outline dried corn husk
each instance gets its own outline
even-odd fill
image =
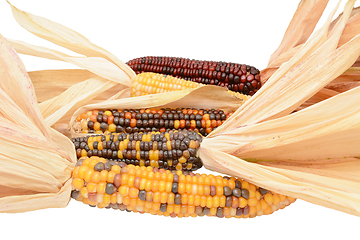
[[[0,35],[0,96],[2,100],[0,104],[0,142],[1,146],[0,157],[0,212],[20,212],[52,207],[63,207],[67,205],[71,188],[71,173],[76,157],[72,144],[68,138],[47,126],[39,110],[33,86],[27,73],[20,59],[9,43]]]
[[[71,116],[76,109],[83,105],[99,102],[104,100],[130,96],[129,88],[131,84],[131,80],[135,77],[135,72],[115,56],[102,48],[98,47],[83,36],[72,30],[50,20],[28,13],[22,11],[10,4],[12,10],[15,18],[23,27],[36,35],[75,52],[81,54],[81,56],[70,56],[62,52],[47,48],[28,44],[24,42],[9,39],[13,47],[18,53],[31,55],[44,58],[68,62],[87,70],[82,72],[75,70],[64,69],[53,72],[45,71],[38,71],[31,75],[34,82],[36,94],[43,97],[39,99],[40,103],[39,106],[45,120],[48,125],[53,127],[64,134],[68,134],[67,127]],[[77,71],[80,76],[75,80],[74,78],[64,81],[61,95],[49,94],[49,88],[55,88],[54,81],[69,71]]]
[[[290,60],[303,46],[310,36],[326,5],[328,1],[326,0],[321,0],[317,1],[302,1],[299,6],[290,23],[287,30],[284,35],[283,39],[279,46],[271,56],[267,67],[260,72],[261,80],[264,84],[283,63]],[[349,70],[344,72],[327,85],[307,101],[300,106],[298,110],[306,107],[326,99],[339,93],[350,89],[360,85],[360,74],[359,69],[354,68],[358,63],[358,59]],[[353,8],[339,39],[337,48],[341,46],[359,33],[360,15],[360,8]],[[329,38],[334,28],[341,18],[342,14],[332,21],[328,29],[328,36],[323,34],[324,39]],[[330,92],[327,90],[331,90],[331,95]],[[314,33],[315,36],[318,33]]]
[[[236,111],[231,118],[206,138],[201,145],[200,153],[206,168],[244,178],[248,181],[271,190],[355,215],[360,216],[359,145],[359,108],[356,103],[359,95],[359,86],[347,92],[349,85],[343,88],[345,92],[340,94],[335,90],[323,89],[337,77],[351,78],[351,72],[356,72],[357,59],[360,54],[360,36],[358,31],[351,33],[352,37],[343,38],[344,28],[357,25],[350,20],[356,15],[357,10],[351,11],[355,1],[348,1],[341,16],[333,22],[334,10],[323,27],[308,39],[313,28],[309,32],[303,23],[317,21],[327,1],[303,1],[295,15],[287,37],[292,31],[303,29],[303,34],[297,39],[290,39],[282,43],[283,47],[274,54],[271,61],[283,58],[285,52],[293,51],[291,55],[274,68],[275,70],[259,92]],[[135,98],[115,99],[124,97],[129,80],[133,75],[116,57],[92,44],[81,35],[56,23],[21,11],[12,7],[15,17],[26,29],[39,36],[83,55],[79,57],[68,56],[49,49],[29,45],[21,42],[11,41],[18,52],[71,62],[86,69],[96,75],[84,81],[80,81],[61,94],[44,101],[53,101],[49,106],[45,120],[48,125],[59,123],[64,119],[68,120],[78,107],[98,100],[98,94],[119,85],[123,86],[124,90],[117,93],[104,102],[85,106],[75,113],[80,113],[92,108],[119,107],[123,108],[179,105],[189,107],[198,107],[207,100],[205,95],[199,95],[199,101],[190,101],[191,96],[197,92],[207,92],[208,87],[187,91]],[[84,98],[76,94],[76,88],[88,80],[90,94]],[[116,65],[125,73],[118,79],[103,69],[113,69]],[[316,93],[321,93],[316,102],[328,98],[330,99],[316,104],[308,103]],[[222,90],[212,90],[213,99],[221,99]],[[300,108],[304,103],[311,106],[289,115],[293,111]],[[95,68],[97,62],[104,64],[105,68]],[[105,85],[97,92],[99,87],[96,82]]]

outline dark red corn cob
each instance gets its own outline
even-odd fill
[[[252,66],[241,64],[227,62],[203,61],[185,58],[169,57],[160,57],[148,56],[131,60],[127,63],[135,72],[137,74],[144,72],[151,72],[160,73],[204,84],[217,85],[223,87],[227,87],[230,91],[238,92],[249,95],[253,95],[261,86],[259,70]]]

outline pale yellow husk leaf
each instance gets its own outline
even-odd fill
[[[281,43],[276,51],[271,56],[267,67],[260,72],[261,80],[263,83],[267,81],[282,64],[292,58],[304,44],[311,34],[310,29],[312,31],[322,13],[327,2],[327,0],[320,0],[316,1],[301,1],[285,34]],[[326,92],[328,89],[333,91],[333,94],[337,94],[360,85],[359,80],[360,71],[359,73],[358,69],[356,75],[353,70],[351,76],[346,72],[336,78],[299,107],[298,110],[324,100],[330,97]],[[359,33],[360,21],[360,7],[353,9],[342,32],[340,39],[338,43],[338,47],[341,46]],[[328,31],[330,33],[341,17],[341,15],[333,21],[331,23]],[[357,67],[359,59],[352,65]]]
[[[18,53],[40,57],[53,60],[59,60],[71,63],[80,67],[88,70],[99,76],[104,78],[129,87],[131,84],[131,78],[129,78],[125,72],[116,65],[106,59],[99,57],[76,57],[70,56],[59,51],[43,47],[31,45],[24,42],[9,39],[9,41],[14,48]]]
[[[27,73],[19,57],[9,43],[0,34],[0,96],[2,100],[0,104],[0,143],[1,147],[0,154],[0,212],[20,212],[52,207],[63,207],[67,205],[71,189],[71,173],[76,159],[76,155],[70,140],[56,131],[47,126],[39,110],[33,86]]]
[[[278,59],[280,55],[306,42],[309,37],[312,33],[326,6],[329,0],[322,0],[320,1],[300,1],[299,5],[290,22],[282,40],[278,48],[274,52],[271,56],[269,60],[269,65],[274,61]]]
[[[40,103],[50,99],[59,95],[72,86],[80,82],[84,81],[88,79],[94,74],[89,71],[84,69],[61,69],[57,70],[48,70],[32,71],[28,72],[30,78],[33,84],[37,98],[37,101]]]

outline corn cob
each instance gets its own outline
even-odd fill
[[[148,166],[173,170],[189,170],[194,171],[202,167],[202,163],[197,154],[198,149],[202,140],[202,136],[193,131],[184,130],[176,131],[171,131],[164,133],[157,132],[143,133],[115,133],[102,135],[73,138],[72,140],[75,146],[76,152],[78,158],[84,157],[99,156],[114,161],[119,161],[134,165],[144,166]]]
[[[238,178],[226,177],[179,171],[173,171],[149,167],[129,165],[123,162],[116,162],[97,157],[85,157],[78,161],[72,175],[73,179],[72,183],[73,189],[71,196],[75,199],[91,206],[96,206],[100,208],[110,208],[142,213],[175,217],[215,216],[228,218],[232,217],[239,218],[246,218],[270,214],[277,210],[281,209],[295,201],[296,199],[265,190]]]
[[[187,109],[183,108],[173,109],[167,109],[153,108],[151,109],[134,109],[112,110],[96,110],[85,112],[77,117],[73,128],[75,132],[81,133],[98,134],[104,134],[115,132],[125,132],[129,133],[136,132],[146,132],[157,131],[164,132],[169,130],[184,129],[193,130],[200,133],[204,136],[206,136],[214,129],[222,124],[234,111],[227,111],[211,109]]]
[[[198,88],[204,84],[189,81],[168,75],[161,74],[149,72],[144,72],[144,73],[137,74],[132,83],[131,90],[131,96],[136,97],[134,96],[139,96],[158,93],[169,92],[187,89],[191,89]],[[236,97],[243,102],[247,101],[250,97],[250,95],[246,95],[242,93],[228,90],[228,93]]]
[[[227,87],[230,91],[239,92],[248,95],[253,95],[261,86],[259,70],[254,67],[248,65],[233,63],[210,61],[201,61],[192,59],[171,57],[157,57],[149,56],[131,60],[127,63],[135,72],[137,74],[144,72],[152,72],[165,74],[203,84],[218,85],[218,86]]]

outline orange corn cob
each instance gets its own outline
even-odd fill
[[[100,208],[109,208],[174,217],[186,217],[207,216],[245,218],[270,214],[291,204],[295,199],[263,189],[238,178],[189,173],[180,171],[171,171],[157,168],[128,165],[122,162],[107,161],[106,159],[97,157],[79,159],[73,171],[73,190],[71,196],[75,199],[91,206],[96,206]]]

